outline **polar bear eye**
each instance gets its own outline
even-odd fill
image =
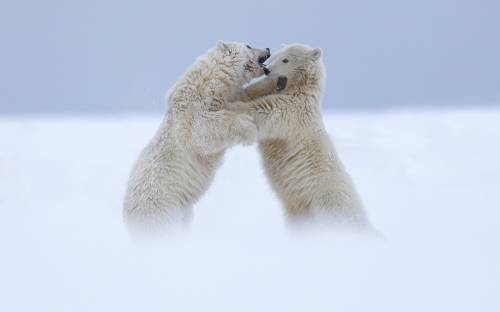
[[[281,61],[284,63],[288,63],[288,58],[287,60],[286,58]]]
[[[246,45],[247,48],[250,49],[252,48],[250,45]]]

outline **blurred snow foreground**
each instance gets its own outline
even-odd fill
[[[196,206],[193,221],[187,233],[150,244],[138,244],[130,240],[122,223],[121,204],[127,178],[132,162],[157,128],[161,116],[141,117],[0,117],[0,311],[500,311],[500,125],[500,110],[477,111],[415,111],[368,113],[337,113],[325,116],[325,122],[341,157],[358,187],[372,221],[386,239],[376,239],[337,231],[315,230],[292,232],[284,226],[280,206],[263,175],[256,147],[231,149],[209,191]]]

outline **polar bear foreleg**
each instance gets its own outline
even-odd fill
[[[254,143],[256,139],[257,131],[255,124],[251,116],[244,114],[238,114],[234,112],[226,110],[204,112],[197,116],[191,137],[193,145],[196,151],[202,154],[211,154],[220,152],[236,144],[240,143],[246,145]]]

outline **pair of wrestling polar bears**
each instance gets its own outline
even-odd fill
[[[132,170],[129,180],[124,203],[124,218],[130,229],[142,231],[168,229],[175,223],[189,221],[193,204],[202,196],[210,184],[227,148],[240,143],[248,146],[257,140],[266,174],[272,187],[284,205],[287,218],[291,220],[330,220],[362,226],[370,226],[362,205],[349,176],[340,162],[323,124],[320,109],[324,77],[324,66],[321,59],[322,50],[299,44],[286,45],[271,56],[269,49],[257,49],[243,43],[220,41],[193,64],[169,91],[166,115],[154,137],[141,153]],[[243,88],[251,80],[264,74],[263,78]]]

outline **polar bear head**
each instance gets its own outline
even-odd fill
[[[216,46],[216,50],[220,58],[222,58],[224,64],[230,64],[232,70],[228,71],[232,74],[231,78],[237,81],[248,82],[254,78],[264,74],[264,67],[263,63],[271,56],[269,48],[261,49],[253,47],[247,43],[218,41]]]
[[[283,93],[297,93],[315,91],[321,91],[324,74],[324,66],[321,59],[322,52],[320,48],[315,48],[302,44],[285,45],[278,51],[269,58],[267,67],[265,70],[268,80],[274,81],[275,85],[275,91]]]

